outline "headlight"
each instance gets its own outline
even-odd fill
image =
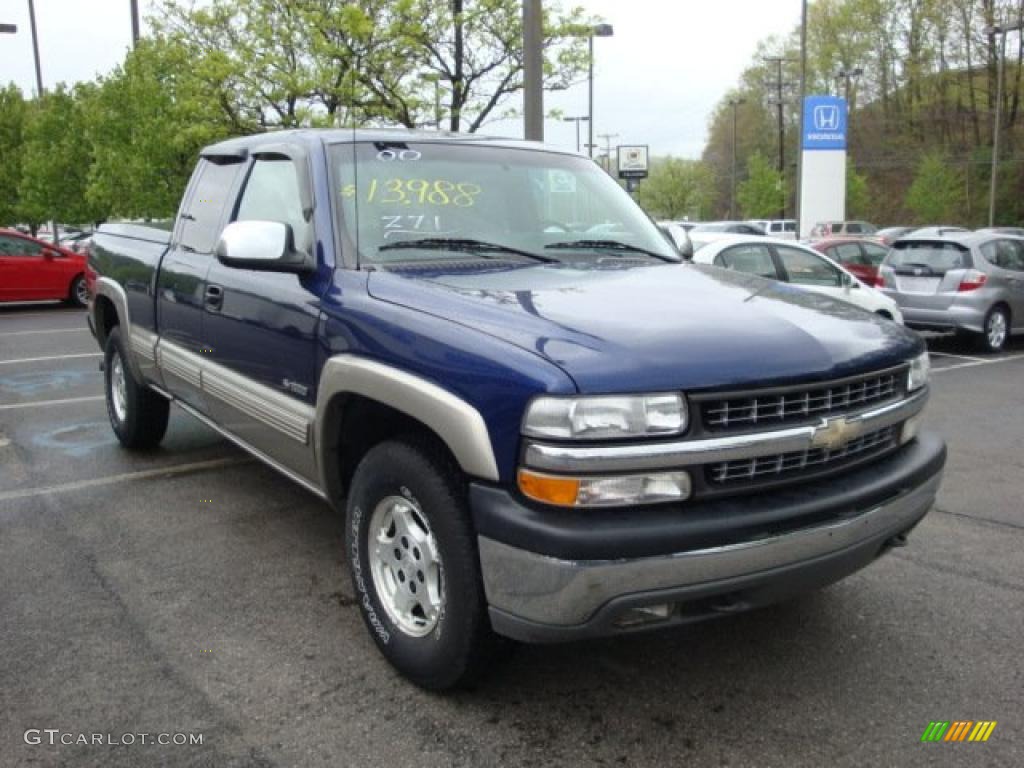
[[[528,436],[561,439],[606,439],[663,436],[682,433],[686,428],[688,417],[685,399],[677,393],[634,396],[550,397],[538,397],[528,406],[523,425],[523,433]]]
[[[929,379],[930,363],[928,352],[926,352],[911,361],[908,375],[907,392],[913,392],[923,387],[927,384]]]

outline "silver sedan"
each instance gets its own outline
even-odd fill
[[[973,336],[987,352],[1002,350],[1012,332],[1024,333],[1024,238],[994,233],[956,233],[927,237],[912,233],[895,243],[880,268],[881,290],[898,303],[907,326],[928,330],[953,331]]]

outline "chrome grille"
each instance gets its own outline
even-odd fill
[[[901,393],[902,369],[832,383],[804,388],[795,388],[707,399],[701,403],[703,424],[708,431],[723,431],[740,430],[762,425],[767,427],[790,422],[803,422],[836,413],[845,413],[894,398]]]
[[[808,450],[754,458],[715,463],[706,466],[707,480],[714,485],[732,485],[746,483],[762,484],[800,474],[811,474],[832,469],[882,453],[895,446],[897,441],[899,424],[859,436],[838,449],[813,448]]]

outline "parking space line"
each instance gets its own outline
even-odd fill
[[[0,492],[0,502],[27,498],[36,496],[72,492],[90,488],[154,478],[163,478],[250,463],[254,461],[252,457],[243,456],[217,459],[120,474],[104,477],[30,489],[23,489]]]
[[[937,368],[932,368],[931,373],[939,373],[966,368],[992,365],[1024,359],[1024,354],[1019,354],[1015,355],[1009,356],[989,360],[981,359],[975,362],[969,362]]]
[[[0,365],[8,365],[26,363],[42,362],[46,361],[82,358],[102,357],[104,355],[98,351],[94,353],[86,353],[39,357],[8,360],[0,360]]]
[[[955,358],[973,361],[986,361],[986,359],[978,357],[937,351],[929,350],[929,356],[938,356]]]
[[[28,335],[51,334],[81,332],[89,332],[89,327],[84,327],[82,328],[56,329],[44,330],[16,331],[12,332],[0,333],[0,337],[4,337]]]
[[[37,401],[0,405],[0,411],[36,407],[54,406],[59,405],[86,402],[104,400],[105,396],[89,396],[85,397],[41,401]]]
[[[73,316],[86,314],[84,310],[67,309],[69,310],[56,310],[49,312],[36,312],[20,313],[13,311],[0,313],[0,318],[8,317],[14,319],[41,317],[59,317],[63,315]]]

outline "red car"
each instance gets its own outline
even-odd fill
[[[87,256],[58,245],[54,245],[12,230],[0,230],[0,301],[63,300],[78,306],[85,306],[89,298],[85,277]]]
[[[877,272],[888,251],[887,247],[874,239],[866,238],[839,237],[820,240],[810,244],[813,248],[839,263],[863,282],[872,287],[882,286]]]

